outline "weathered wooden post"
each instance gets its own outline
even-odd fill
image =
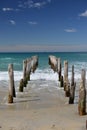
[[[13,103],[13,97],[16,97],[14,83],[14,77],[13,68],[13,64],[9,64],[8,68],[9,78],[9,92],[8,99],[8,103]]]
[[[86,121],[86,130],[87,130],[87,119]]]
[[[70,84],[68,80],[68,61],[64,61],[64,84],[65,96],[68,97],[70,96]]]
[[[27,62],[26,60],[23,60],[23,80],[26,76],[26,72]]]
[[[66,83],[68,80],[68,61],[64,61],[64,90],[66,90]]]
[[[76,84],[74,80],[74,65],[72,65],[72,71],[71,84],[70,93],[69,100],[69,104],[73,104],[74,102],[75,92],[75,88]]]
[[[58,70],[59,80],[60,82],[61,80],[61,60],[62,59],[58,58],[57,59]]]
[[[31,58],[27,59],[27,63],[26,72],[26,78],[28,82],[30,79],[31,67],[31,59],[29,59]]]
[[[56,57],[51,55],[49,57],[49,64],[55,73],[56,72],[58,71],[58,66],[57,61],[58,61]]]
[[[27,81],[26,76],[27,64],[27,60],[24,60],[23,63],[23,75],[24,87],[26,87]]]
[[[81,76],[81,80],[79,92],[79,96],[78,109],[79,115],[86,115],[86,95],[85,82],[86,72],[83,68],[82,70]]]
[[[64,87],[63,75],[62,77],[61,75],[61,77],[60,81],[61,79],[60,83],[60,87]]]
[[[19,92],[23,92],[24,84],[23,78],[22,80],[21,78],[19,88]]]
[[[58,78],[60,82],[60,87],[63,87],[64,85],[63,80],[63,76],[61,74],[62,71],[61,60],[60,58],[57,58],[57,70],[59,78]]]
[[[34,73],[38,66],[38,56],[34,56],[32,57],[31,58],[31,72],[33,72]]]

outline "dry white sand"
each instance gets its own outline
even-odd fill
[[[14,99],[14,103],[10,105],[8,104],[7,103],[7,99],[8,91],[4,90],[5,89],[0,88],[0,130],[86,130],[86,122],[87,116],[79,116],[78,113],[78,104],[69,105],[68,102],[68,98],[65,98],[63,90],[59,90],[55,88],[51,88],[51,90],[50,90],[47,88],[39,89],[39,91],[37,91],[32,88],[28,85],[28,87],[24,90],[23,94],[21,93],[17,93],[17,97],[15,98]]]

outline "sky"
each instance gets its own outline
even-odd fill
[[[87,51],[87,0],[2,0],[2,2],[0,2],[0,52],[13,52],[39,51],[66,51]]]

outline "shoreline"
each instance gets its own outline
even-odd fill
[[[64,95],[64,90],[62,89],[58,89],[56,85],[58,84],[52,84],[47,82],[48,86],[42,87],[40,90],[41,85],[45,81],[40,81],[39,83],[36,81],[33,82],[31,81],[26,88],[25,88],[23,93],[17,92],[17,96],[18,97],[14,98],[14,103],[10,105],[10,104],[7,103],[8,90],[5,91],[5,89],[0,88],[0,123],[1,130],[85,130],[86,120],[86,116],[79,116],[78,113],[78,104],[76,103],[72,105],[68,104],[68,97],[67,99]],[[1,100],[2,101],[4,102],[1,103]],[[39,89],[36,88],[38,87]]]

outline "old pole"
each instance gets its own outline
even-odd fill
[[[30,79],[31,67],[31,59],[29,59],[31,58],[27,59],[27,63],[26,70],[26,78],[28,82]]]
[[[19,88],[19,92],[23,92],[24,84],[23,79],[21,79],[20,82]]]
[[[60,87],[63,87],[64,85],[63,76],[61,76],[60,81]]]
[[[87,130],[87,119],[86,121],[86,130]]]
[[[68,80],[68,61],[64,61],[64,84],[65,96],[68,97],[70,96],[70,84]]]
[[[9,92],[8,99],[8,103],[13,103],[13,97],[16,97],[14,83],[14,77],[13,68],[13,64],[9,64],[8,68],[9,78]]]
[[[82,71],[81,76],[81,80],[79,92],[79,96],[78,109],[79,115],[82,115],[80,116],[85,115],[86,115],[86,95],[85,82],[86,72],[83,68]]]
[[[72,73],[71,82],[70,95],[69,100],[69,104],[73,104],[74,103],[75,91],[75,87],[76,85],[74,79],[74,65],[72,65]]]
[[[63,87],[64,85],[63,80],[63,76],[61,74],[62,70],[61,59],[59,57],[57,60],[57,66],[59,79],[60,83],[60,87]]]
[[[23,63],[23,75],[24,87],[26,87],[27,81],[26,77],[27,65],[27,60],[24,60]]]
[[[23,80],[26,76],[26,72],[27,62],[26,60],[23,60]]]
[[[68,61],[64,61],[64,90],[66,90],[66,86],[68,79]]]
[[[58,69],[59,81],[61,81],[61,59],[59,57],[57,60]]]

